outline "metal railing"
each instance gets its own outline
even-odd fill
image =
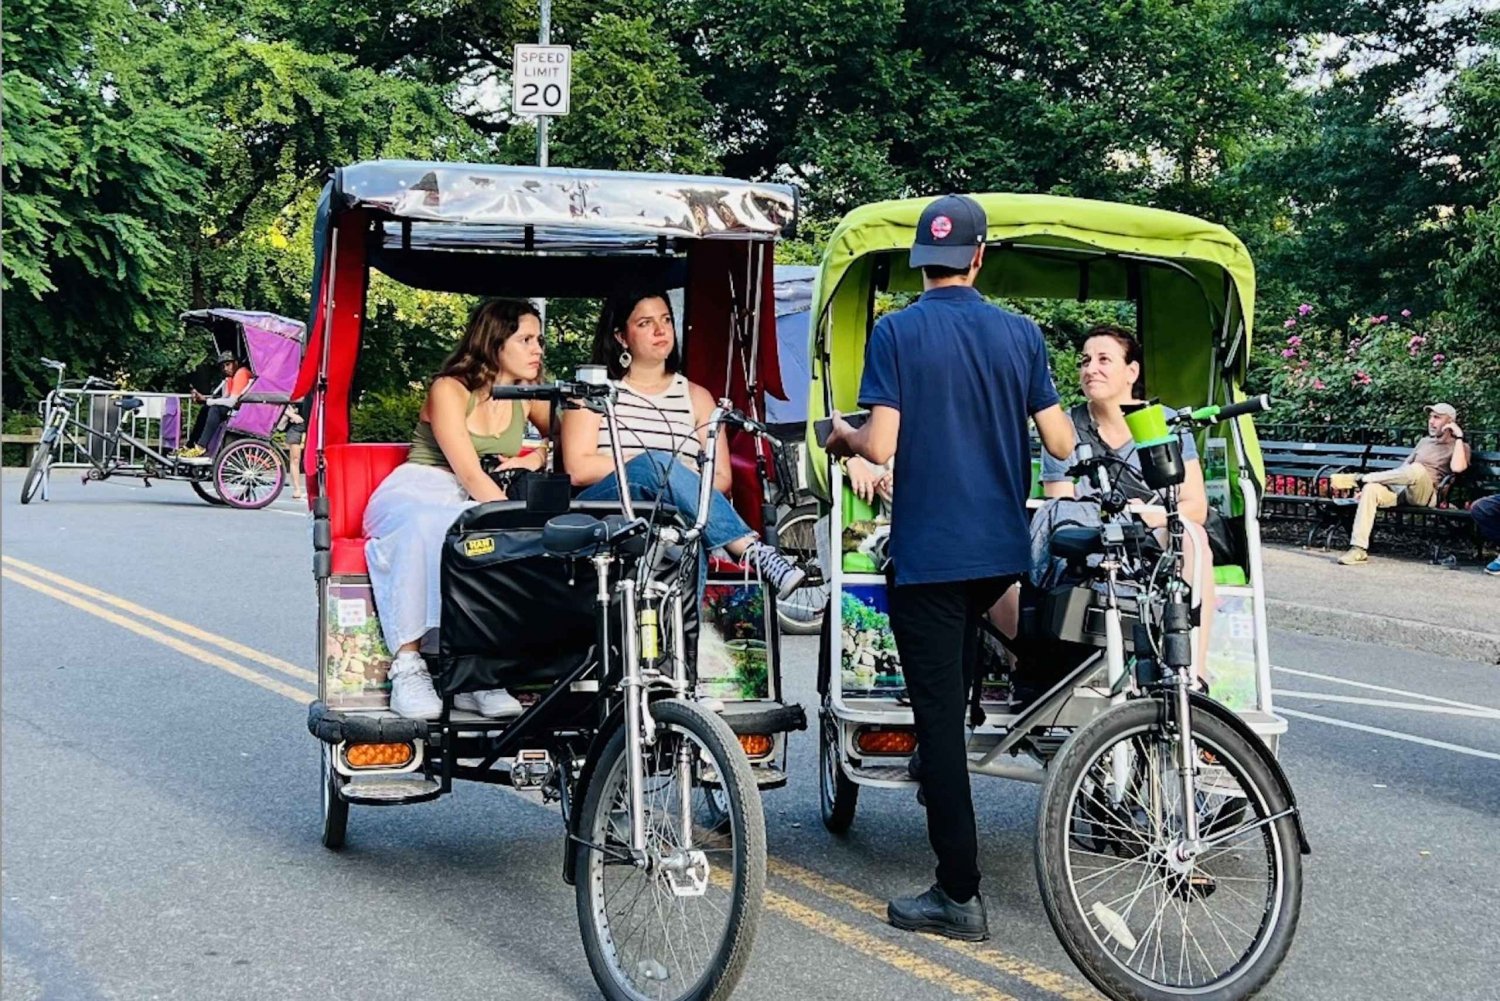
[[[72,401],[72,416],[82,425],[105,435],[111,434],[123,424],[124,433],[158,451],[184,445],[191,430],[196,406],[189,394],[134,392],[115,390],[93,390],[67,394]],[[59,467],[81,467],[89,465],[87,455],[101,462],[109,446],[105,440],[84,433],[77,428],[69,428],[59,447],[59,453],[53,464]],[[138,449],[122,439],[119,447],[119,462],[136,465],[147,457]],[[165,419],[168,409],[167,400],[177,400],[178,428],[175,440],[171,434],[171,420]],[[114,402],[127,397],[143,400],[143,407],[123,412]],[[44,403],[38,405],[39,417],[46,418]]]
[[[1425,426],[1383,427],[1313,423],[1288,423],[1256,421],[1256,430],[1260,440],[1309,442],[1314,443],[1342,443],[1384,446],[1411,447],[1427,433]],[[1472,449],[1479,452],[1500,451],[1500,429],[1465,427],[1464,434]]]

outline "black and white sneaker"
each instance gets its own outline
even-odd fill
[[[794,564],[776,549],[762,543],[754,543],[747,554],[753,561],[761,577],[777,591],[778,600],[783,600],[796,591],[806,580],[806,572]]]

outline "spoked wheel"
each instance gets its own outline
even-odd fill
[[[20,500],[22,504],[28,504],[40,491],[49,473],[53,455],[53,450],[49,442],[38,445],[34,457],[23,482]]]
[[[810,580],[792,594],[776,603],[778,622],[784,632],[795,635],[814,635],[820,630],[831,591],[824,572],[816,570],[818,553],[815,530],[820,515],[816,504],[801,505],[790,511],[777,527],[778,544],[782,551],[795,557],[802,566],[808,570]]]
[[[1184,794],[1178,770],[1177,735],[1162,729],[1160,702],[1143,699],[1109,710],[1079,730],[1050,765],[1038,823],[1037,866],[1042,898],[1054,930],[1072,959],[1093,984],[1115,1001],[1162,1001],[1187,998],[1232,1001],[1250,997],[1266,983],[1284,959],[1300,916],[1301,860],[1295,820],[1289,815],[1270,821],[1290,806],[1260,752],[1223,722],[1198,712],[1191,725],[1199,759],[1213,764],[1198,769],[1192,803],[1199,817],[1200,848],[1194,853],[1182,839]]]
[[[212,481],[195,480],[190,481],[191,487],[201,499],[212,505],[221,506],[225,504],[224,499],[215,491]]]
[[[651,711],[658,725],[655,743],[645,749],[643,792],[646,857],[631,856],[630,801],[625,734],[622,726],[605,748],[583,800],[577,858],[576,894],[585,953],[603,994],[614,1001],[706,1001],[731,994],[748,959],[762,907],[766,875],[765,830],[758,789],[738,740],[721,719],[695,703],[672,699],[652,703]],[[707,826],[714,819],[709,795],[720,787],[729,820],[719,831]]]
[[[286,470],[280,454],[272,445],[257,439],[241,439],[220,450],[214,462],[213,484],[222,500],[230,506],[242,509],[260,509],[272,503],[285,486]]]
[[[344,780],[334,767],[334,745],[319,740],[321,751],[322,779],[322,843],[326,848],[336,851],[344,847],[349,813],[349,804],[340,794]]]
[[[821,715],[819,750],[820,778],[820,806],[823,823],[832,834],[845,834],[851,826],[857,809],[859,786],[846,776],[843,767],[838,725],[826,708]]]

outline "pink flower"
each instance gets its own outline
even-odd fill
[[[1297,324],[1296,318],[1289,318],[1284,321],[1284,328],[1289,329],[1294,328]]]
[[[1388,321],[1389,317],[1387,314],[1383,314],[1376,318],[1378,323],[1384,323]]]
[[[1440,352],[1433,355],[1433,363],[1434,367],[1440,367],[1446,362],[1446,356]]]
[[[1286,348],[1281,352],[1281,356],[1286,359],[1294,358],[1297,353],[1295,348]]]
[[[1292,335],[1286,339],[1289,346],[1296,347],[1300,347],[1303,342],[1303,337],[1296,335]]]
[[[1426,340],[1425,336],[1418,334],[1420,335],[1414,335],[1409,339],[1408,348],[1413,350],[1420,347],[1425,344]]]
[[[1297,311],[1300,316],[1306,316],[1310,314],[1313,309],[1312,305],[1305,303],[1299,305]]]
[[[1404,318],[1410,318],[1412,315],[1412,311],[1409,309],[1403,309],[1400,315]]]
[[[1313,382],[1313,388],[1316,390],[1322,390],[1326,388],[1326,385],[1321,378],[1315,378]]]
[[[1371,384],[1372,379],[1365,371],[1358,371],[1354,376],[1352,382],[1356,385],[1367,386]]]

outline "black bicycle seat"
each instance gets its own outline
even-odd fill
[[[116,401],[117,407],[122,411],[134,411],[145,405],[142,399],[134,397],[127,397]]]
[[[1102,553],[1104,549],[1102,534],[1099,529],[1076,526],[1058,528],[1053,534],[1051,540],[1051,551],[1056,556],[1072,562],[1081,562],[1091,555]]]
[[[569,513],[556,516],[548,520],[543,528],[542,543],[544,551],[551,555],[561,557],[576,557],[592,555],[608,542],[610,534],[609,526],[602,520],[591,515],[579,513]]]

